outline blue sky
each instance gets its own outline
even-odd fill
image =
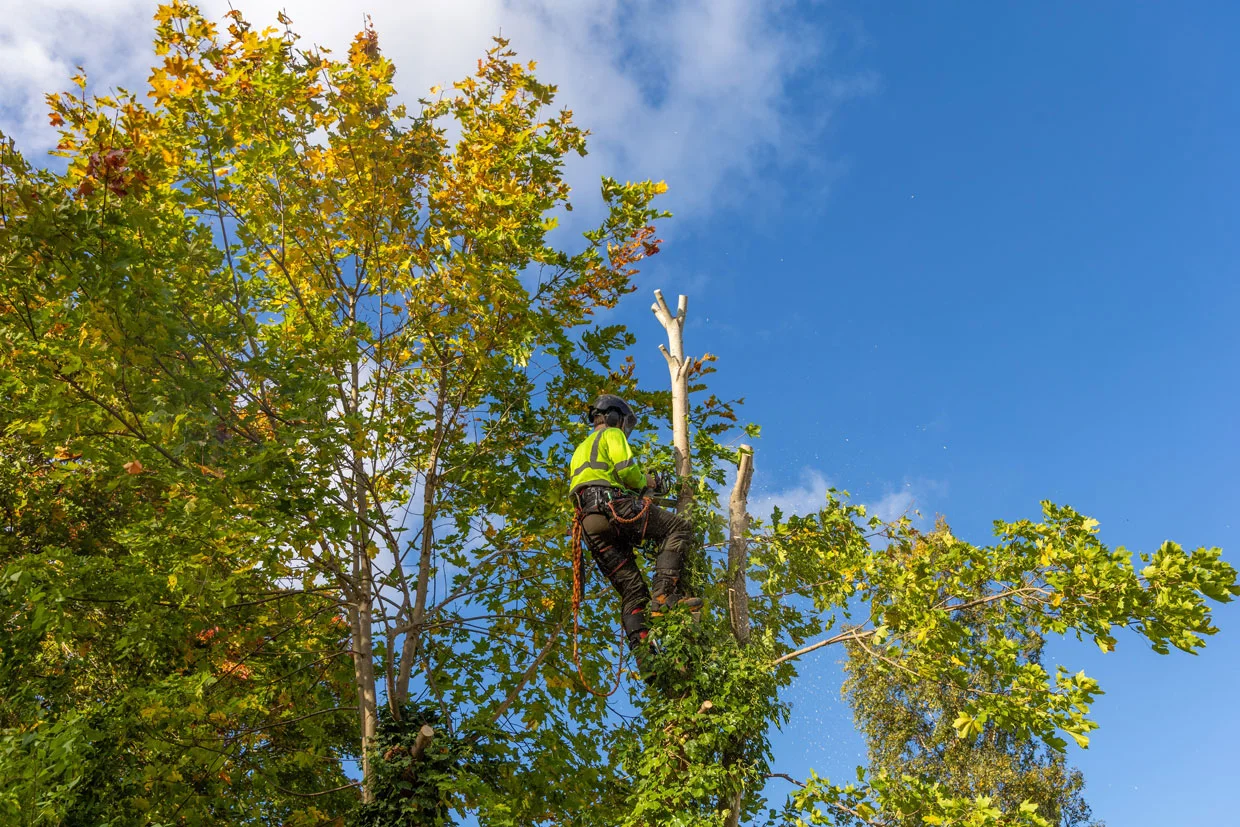
[[[760,209],[727,211],[683,230],[646,278],[669,285],[680,272],[696,275],[688,347],[720,354],[719,390],[747,397],[747,414],[765,426],[756,461],[760,485],[778,492],[817,474],[869,501],[908,490],[923,513],[945,513],[958,536],[984,543],[993,520],[1036,516],[1040,498],[1069,503],[1100,520],[1105,543],[1150,551],[1168,537],[1189,546],[1221,545],[1233,561],[1240,536],[1236,370],[1240,360],[1237,220],[1240,216],[1240,99],[1231,88],[1240,71],[1234,45],[1240,8],[1223,4],[1148,5],[1107,3],[951,4],[839,3],[809,10],[856,33],[828,70],[877,73],[874,91],[841,107],[814,147],[834,163],[828,173],[802,174],[794,162],[770,171]],[[1070,755],[1085,773],[1094,814],[1113,825],[1219,824],[1234,818],[1230,790],[1240,768],[1235,687],[1240,684],[1240,613],[1233,604],[1215,615],[1222,631],[1199,657],[1154,655],[1133,636],[1107,657],[1091,645],[1053,645],[1052,656],[1100,679],[1106,692],[1094,709],[1101,726],[1089,750]],[[860,747],[837,695],[837,655],[824,653],[802,675],[790,732],[777,740],[776,768],[796,774],[811,765],[839,776],[857,761]],[[661,331],[652,319],[637,326],[652,339]]]
[[[1165,540],[1222,547],[1233,562],[1240,547],[1238,417],[1240,214],[1240,60],[1235,49],[1240,13],[1236,4],[760,2],[572,2],[553,0],[400,3],[368,3],[407,97],[465,73],[499,28],[561,88],[561,98],[595,134],[592,155],[571,172],[587,194],[600,173],[669,180],[667,245],[640,276],[641,289],[617,314],[640,335],[639,364],[652,383],[667,375],[655,347],[664,333],[648,310],[650,289],[691,294],[687,349],[720,355],[715,392],[747,398],[746,414],[762,426],[754,501],[812,505],[831,483],[869,503],[946,514],[957,536],[985,543],[993,520],[1036,516],[1041,498],[1067,503],[1100,520],[1103,542],[1149,551]],[[1106,692],[1093,711],[1101,724],[1089,750],[1070,755],[1084,771],[1095,816],[1126,827],[1227,823],[1240,733],[1240,611],[1233,604],[1215,613],[1221,632],[1200,656],[1156,656],[1131,636],[1111,656],[1072,642],[1052,646],[1053,657],[1099,678]],[[32,148],[51,139],[37,98],[83,60],[102,83],[141,79],[150,3],[57,1],[13,10],[0,25],[0,124]],[[862,748],[838,695],[837,655],[827,650],[805,658],[788,733],[776,738],[776,771],[849,776]],[[237,4],[258,20],[284,5],[307,37],[340,46],[340,32],[357,29],[361,12],[337,4],[263,1]]]

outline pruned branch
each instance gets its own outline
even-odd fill
[[[435,735],[435,731],[431,726],[424,724],[420,728],[416,737],[414,746],[410,750],[411,758],[416,761],[420,758],[425,751],[431,739]]]

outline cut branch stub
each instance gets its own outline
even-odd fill
[[[419,759],[426,749],[431,739],[435,734],[435,730],[429,725],[423,725],[417,734],[414,746],[410,750],[411,756],[413,760]]]
[[[683,342],[683,331],[687,310],[687,296],[681,294],[679,297],[677,311],[674,317],[665,301],[661,290],[656,289],[654,293],[656,300],[651,309],[669,334],[670,355],[665,351],[666,356],[679,362],[684,361]],[[673,327],[676,333],[673,336]]]

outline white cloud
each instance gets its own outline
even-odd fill
[[[805,515],[821,509],[825,503],[828,489],[832,487],[839,489],[847,487],[831,480],[817,469],[807,468],[802,471],[799,482],[786,488],[751,494],[749,512],[764,519],[768,518],[775,506],[785,514]],[[899,487],[887,486],[887,492],[876,499],[854,497],[854,501],[859,501],[865,505],[868,515],[878,517],[887,523],[903,516],[910,516],[918,526],[926,522],[932,513],[929,509],[930,498],[934,495],[943,495],[946,490],[945,484],[931,480],[920,480],[916,482],[905,481]]]
[[[843,100],[871,93],[877,86],[872,74],[843,74],[831,70],[836,32],[804,21],[804,9],[771,0],[594,0],[375,0],[361,7],[346,3],[279,0],[238,0],[235,4],[255,24],[273,24],[277,10],[285,9],[305,43],[319,43],[341,53],[363,22],[363,12],[372,14],[384,51],[396,62],[398,88],[408,101],[469,73],[498,31],[511,40],[522,59],[538,59],[542,78],[560,85],[559,103],[574,109],[578,123],[592,130],[591,154],[570,169],[570,179],[593,199],[598,176],[666,179],[673,190],[665,203],[684,218],[703,217],[718,205],[737,202],[757,192],[761,174],[776,163],[818,172],[819,187],[825,187],[834,164],[817,145],[823,128]],[[46,91],[62,88],[76,63],[85,65],[96,89],[118,84],[140,88],[151,62],[152,3],[147,0],[53,0],[13,5],[0,22],[0,124],[28,149],[45,148],[54,141],[41,98]],[[229,7],[223,0],[205,0],[204,10],[218,20]],[[791,83],[801,84],[794,102]]]
[[[911,488],[906,486],[903,490],[891,491],[875,502],[866,502],[867,514],[877,517],[885,522],[892,522],[903,516],[908,516],[916,521],[920,519],[914,510],[920,510],[915,496]],[[921,517],[925,516],[923,511]]]
[[[45,0],[6,4],[0,24],[0,127],[27,150],[46,149],[55,143],[55,134],[49,125],[44,97],[45,93],[65,89],[78,64],[87,67],[91,74],[93,91],[120,85],[135,88],[144,80],[151,61],[152,5],[131,0]]]
[[[806,469],[802,472],[800,482],[788,488],[764,493],[758,496],[750,496],[749,513],[767,520],[776,506],[786,515],[791,514],[805,515],[821,509],[825,503],[827,491],[832,485],[823,474],[813,469]]]

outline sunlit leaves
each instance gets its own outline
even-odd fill
[[[770,602],[758,600],[755,616],[786,637],[790,650],[800,644],[805,630],[816,631],[823,610],[862,621],[844,626],[834,639],[849,646],[852,691],[868,705],[859,719],[872,722],[871,745],[894,739],[887,766],[908,766],[903,744],[914,735],[893,728],[897,720],[874,693],[886,680],[907,690],[898,697],[922,697],[921,703],[948,704],[951,737],[990,744],[997,737],[1060,753],[1069,738],[1084,749],[1096,724],[1088,715],[1101,687],[1083,672],[1044,667],[1037,655],[1046,636],[1069,633],[1092,637],[1104,652],[1116,648],[1116,627],[1132,629],[1163,654],[1172,646],[1191,652],[1204,645],[1204,637],[1214,633],[1208,601],[1227,601],[1240,592],[1235,571],[1214,548],[1186,552],[1172,542],[1141,558],[1148,565],[1138,574],[1127,550],[1107,548],[1097,537],[1098,523],[1066,507],[1043,503],[1043,522],[996,523],[997,544],[977,547],[956,537],[941,523],[934,532],[922,533],[903,520],[870,537],[863,536],[862,514],[831,493],[824,509],[808,518],[776,518],[753,554],[756,576]],[[1024,823],[1029,813],[956,803],[933,823],[991,824]],[[837,787],[816,786],[816,795],[801,794],[802,804],[827,803],[808,823],[865,823],[840,805],[853,794]],[[937,729],[918,736],[919,750],[948,736]],[[882,788],[930,791],[906,778]],[[884,802],[880,794],[877,809],[898,806],[924,820],[928,811]],[[951,770],[934,760],[921,768],[929,777]],[[981,772],[981,752],[969,772]],[[917,716],[906,718],[900,726],[913,726]],[[881,536],[884,546],[870,545],[874,536]]]
[[[283,15],[280,29],[253,26],[234,10],[219,24],[176,1],[156,11],[156,64],[143,91],[94,97],[83,75],[74,92],[49,99],[66,173],[33,170],[7,145],[1,167],[5,274],[0,378],[13,405],[6,429],[91,463],[108,490],[141,493],[159,504],[115,540],[130,555],[149,554],[150,579],[136,592],[204,610],[242,600],[244,583],[265,582],[295,605],[326,605],[305,618],[307,630],[351,633],[352,677],[356,690],[428,693],[462,725],[484,730],[491,715],[542,756],[537,775],[508,773],[509,782],[556,787],[556,779],[603,773],[597,737],[606,709],[580,700],[565,679],[563,605],[551,599],[565,588],[563,440],[552,439],[583,399],[607,382],[608,351],[632,342],[624,332],[592,334],[583,325],[629,290],[636,264],[659,251],[652,224],[663,214],[651,205],[662,184],[603,182],[603,223],[575,244],[556,230],[558,213],[572,209],[562,170],[567,157],[585,153],[585,134],[567,110],[551,110],[554,92],[499,39],[472,76],[413,108],[394,102],[394,68],[369,24],[341,58],[300,43]],[[260,629],[289,620],[263,611],[248,638],[210,637],[221,652],[210,673],[258,711],[255,657],[282,654]],[[602,605],[586,613],[590,670],[609,657],[609,611]],[[303,689],[288,698],[310,722],[281,731],[299,732],[338,712]],[[180,708],[147,703],[132,710],[144,727],[175,718]],[[116,646],[155,657],[151,634],[132,633]],[[229,752],[219,763],[234,784],[249,778]],[[335,780],[340,755],[325,754],[325,783]],[[469,806],[498,808],[512,788]],[[286,790],[310,792],[303,776],[288,777]],[[143,790],[149,808],[176,804]]]

